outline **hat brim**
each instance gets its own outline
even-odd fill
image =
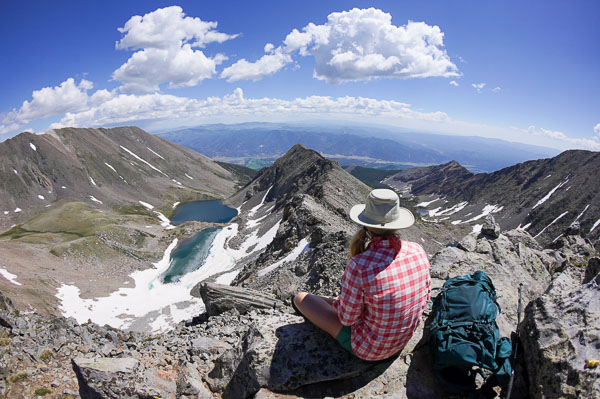
[[[383,224],[375,222],[364,215],[365,204],[359,204],[352,207],[349,213],[350,218],[357,224],[378,229],[389,230],[396,230],[406,228],[412,226],[415,221],[413,214],[408,209],[400,207],[399,210],[399,217],[394,221]]]

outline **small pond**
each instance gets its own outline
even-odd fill
[[[220,227],[212,227],[198,232],[188,239],[180,243],[171,255],[170,265],[167,271],[163,274],[162,279],[164,283],[170,283],[179,280],[180,277],[190,272],[197,270],[203,263],[207,256],[214,238],[221,229]],[[227,223],[237,215],[237,210],[228,207],[222,204],[221,200],[213,200],[209,201],[198,201],[186,203],[179,206],[170,221],[176,226],[187,221],[201,221],[219,223]]]

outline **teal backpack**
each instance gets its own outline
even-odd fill
[[[452,278],[446,281],[433,302],[432,321],[428,327],[431,332],[429,341],[435,375],[448,391],[460,393],[476,390],[476,373],[484,377],[486,385],[503,386],[508,383],[512,370],[509,358],[512,352],[512,346],[509,338],[500,338],[499,330],[495,320],[500,308],[496,301],[496,292],[491,280],[482,270],[472,274]]]

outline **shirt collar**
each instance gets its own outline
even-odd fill
[[[374,236],[371,240],[369,244],[369,248],[377,248],[381,247],[386,248],[394,248],[395,252],[398,253],[402,247],[401,241],[396,235],[390,234],[391,235],[379,236]]]

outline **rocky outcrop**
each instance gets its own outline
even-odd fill
[[[259,291],[244,289],[237,287],[207,282],[197,284],[191,291],[191,296],[201,297],[205,306],[208,316],[214,316],[235,308],[240,313],[244,314],[253,308],[272,309],[282,307],[283,303]]]
[[[598,348],[600,344],[600,277],[597,267],[597,258],[592,258],[586,267],[576,263],[566,263],[563,270],[555,276],[552,284],[547,292],[534,300],[527,306],[520,336],[526,356],[526,360],[530,381],[530,393],[532,398],[548,398],[552,397],[571,398],[600,398],[600,368],[586,368],[586,361],[598,358]],[[595,269],[596,276],[582,285],[584,267],[587,271]]]
[[[0,387],[6,397],[31,397],[37,388],[47,387],[53,394],[105,398],[130,397],[222,398],[331,397],[380,398],[430,398],[449,397],[432,375],[425,325],[428,312],[406,348],[396,357],[380,362],[365,362],[351,356],[332,338],[270,297],[247,289],[206,284],[206,309],[213,309],[215,303],[230,303],[226,307],[190,322],[177,325],[173,330],[160,335],[147,335],[98,326],[92,323],[77,325],[73,319],[46,319],[34,314],[18,314],[6,298],[0,297],[0,328],[1,360],[5,376]],[[594,397],[598,395],[597,370],[585,368],[585,361],[596,356],[600,324],[599,276],[582,285],[582,281],[597,267],[597,258],[590,243],[578,236],[568,235],[557,241],[555,249],[543,249],[526,231],[514,230],[497,235],[474,233],[437,253],[431,260],[433,287],[440,287],[447,278],[482,270],[492,277],[502,310],[497,320],[503,336],[509,336],[517,321],[518,283],[523,283],[523,302],[529,303],[521,329],[523,363],[517,362],[513,399],[532,397]],[[306,260],[276,276],[279,282],[287,275],[320,277],[322,291],[334,290],[338,272],[328,275],[326,262],[314,270],[301,268],[311,255],[308,251]],[[317,242],[344,256],[341,238],[325,233]],[[587,258],[588,265],[580,265]]]

